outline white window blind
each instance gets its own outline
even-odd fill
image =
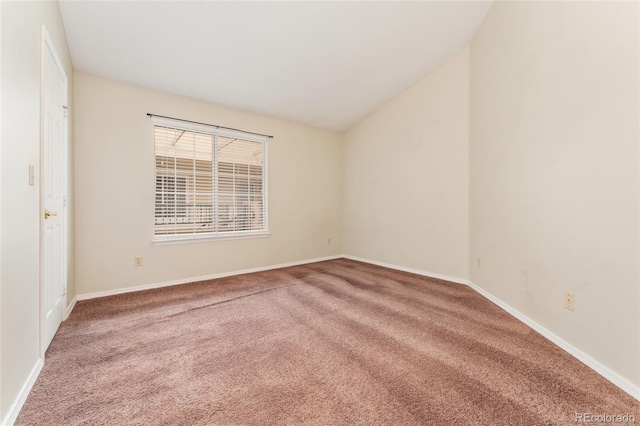
[[[266,165],[266,137],[238,131],[227,130],[205,125],[154,116],[155,166],[155,241],[163,241],[259,235],[268,233],[267,218]]]

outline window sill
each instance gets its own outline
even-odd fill
[[[270,236],[270,231],[259,231],[261,232],[243,233],[237,233],[229,235],[197,235],[173,236],[157,238],[153,238],[153,246],[167,245],[184,244],[231,240],[262,238],[266,238]]]

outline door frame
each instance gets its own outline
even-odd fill
[[[44,148],[44,137],[46,64],[46,54],[50,52],[56,66],[62,75],[65,89],[63,98],[64,106],[68,106],[68,79],[66,73],[57,53],[55,46],[45,26],[41,25],[40,85],[40,119],[39,188],[39,208],[38,212],[40,241],[39,246],[39,302],[40,306],[39,313],[39,339],[40,355],[43,360],[47,348],[44,343],[45,335],[45,319],[44,286],[45,282],[44,271],[44,219],[43,212],[45,208],[45,199]],[[69,241],[68,228],[68,120],[68,114],[63,114],[63,129],[62,160],[60,164],[63,175],[62,182],[63,200],[62,219],[61,223],[64,249],[61,255],[63,274],[63,299],[61,305],[63,322],[66,318],[68,273],[68,245]]]

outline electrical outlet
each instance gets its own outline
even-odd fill
[[[570,311],[574,311],[574,294],[571,292],[566,291],[564,295],[564,307]]]
[[[328,238],[327,240],[327,244],[330,245],[331,243],[331,238]]]
[[[142,257],[140,256],[136,256],[138,257],[134,257],[134,266],[139,267],[137,266],[142,266]]]

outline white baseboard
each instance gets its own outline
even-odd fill
[[[64,321],[68,318],[76,304],[78,300],[78,298],[79,297],[75,296],[67,307],[64,313],[63,321]]]
[[[33,368],[19,392],[14,402],[11,406],[2,422],[2,426],[12,426],[17,418],[25,402],[43,367],[43,359],[39,358]]]
[[[640,388],[591,357],[530,318],[472,282],[469,280],[468,285],[477,292],[534,330],[573,356],[630,395],[640,401]]]
[[[87,300],[97,298],[127,293],[171,286],[196,282],[244,274],[264,271],[300,265],[317,262],[342,258],[342,254],[324,257],[291,262],[280,264],[227,272],[196,277],[187,278],[163,282],[123,288],[99,292],[80,294],[76,296],[77,301]]]
[[[388,268],[398,270],[432,278],[434,278],[451,282],[461,284],[468,285],[468,280],[460,278],[439,274],[433,273],[412,268],[404,267],[400,266],[358,257],[349,255],[345,255],[341,257],[348,259],[358,261]]]

